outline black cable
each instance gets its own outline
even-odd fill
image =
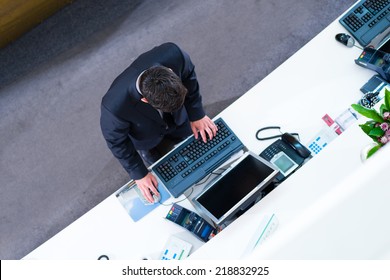
[[[274,129],[278,129],[280,132],[280,127],[278,126],[267,126],[269,127],[264,127],[260,129],[256,132],[256,139],[261,141],[266,140],[272,139],[276,138],[281,137],[282,133],[281,134],[267,137],[259,137],[259,133],[265,130]]]
[[[268,126],[266,127],[260,128],[256,133],[256,139],[261,141],[266,140],[274,139],[276,138],[280,138],[284,133],[281,132],[281,127],[277,126]],[[260,138],[259,133],[265,130],[269,130],[272,129],[278,129],[280,133],[280,134],[275,135],[266,137],[261,137]],[[299,134],[297,133],[290,133],[290,134],[298,137],[298,141],[299,139]]]
[[[192,192],[193,194],[194,189],[192,186],[190,194],[186,197],[180,200],[173,202],[169,204],[166,204],[159,202],[160,205],[167,206],[171,206],[176,203],[179,203],[186,200],[186,198],[187,200],[190,195],[191,197]]]
[[[198,186],[203,184],[207,182],[211,176],[212,175],[216,175],[218,176],[222,174],[226,169],[225,167],[221,173],[213,172],[212,172],[206,176],[203,180],[197,183],[191,188],[191,192],[184,198],[181,200],[173,202],[169,204],[166,204],[159,202],[160,205],[167,206],[171,206],[175,203],[178,203],[183,201],[187,199],[192,195],[195,186]],[[219,168],[218,170],[220,170]]]

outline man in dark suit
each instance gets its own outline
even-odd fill
[[[201,137],[204,142],[216,136],[217,128],[211,119],[204,112],[198,83],[192,62],[189,56],[176,45],[172,43],[165,43],[141,55],[126,69],[116,78],[102,100],[101,109],[101,129],[108,146],[112,152],[132,178],[136,181],[137,185],[147,200],[154,202],[151,193],[158,194],[156,178],[149,172],[145,164],[150,165],[160,157],[158,147],[164,139],[169,139],[175,143],[179,142],[193,133],[196,138]]]

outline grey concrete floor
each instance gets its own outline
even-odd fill
[[[100,103],[102,97],[115,77],[127,67],[138,55],[154,46],[167,41],[175,42],[189,53],[195,65],[206,110],[210,116],[214,116],[257,83],[298,50],[355,2],[354,0],[299,0],[295,1],[277,0],[201,0],[197,1],[183,0],[127,0],[77,0],[5,48],[0,53],[0,259],[20,259],[102,201],[130,179],[106,146],[99,127]],[[327,50],[319,49],[317,55],[325,55]],[[277,84],[274,92],[268,93],[277,95]]]

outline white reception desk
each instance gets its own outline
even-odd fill
[[[283,248],[272,242],[272,239],[279,240],[278,244],[282,244],[287,237],[279,237],[292,231],[292,226],[301,223],[308,211],[312,211],[316,205],[324,205],[323,199],[328,196],[354,173],[365,169],[360,157],[361,149],[372,141],[358,128],[358,123],[365,120],[359,119],[350,127],[264,198],[207,243],[203,243],[184,229],[173,223],[164,219],[171,206],[161,205],[145,217],[137,222],[133,222],[114,194],[109,197],[86,214],[26,256],[25,259],[95,259],[104,254],[113,259],[140,259],[144,258],[157,259],[169,237],[174,235],[194,245],[189,259],[202,259],[272,258],[282,256]],[[300,50],[220,114],[248,149],[258,154],[274,140],[258,141],[255,137],[256,130],[268,126],[280,126],[283,132],[299,132],[301,142],[305,144],[320,132],[325,124],[322,118],[326,113],[334,119],[361,97],[360,87],[375,73],[355,65],[354,60],[362,51],[357,48],[348,48],[337,42],[334,38],[336,34],[346,32],[336,20]],[[242,255],[249,241],[265,215],[275,214],[279,222],[277,229],[261,247],[265,248],[264,254],[258,247],[251,255]],[[369,254],[365,252],[354,256],[350,255],[348,245],[331,253],[315,255],[288,255],[288,258],[366,258],[384,257],[381,254]],[[192,204],[186,199],[178,204],[193,210]],[[168,204],[185,198],[171,199],[163,204]],[[389,228],[382,229],[390,236]],[[347,244],[349,238],[343,236]],[[273,254],[273,245],[277,253]],[[389,196],[389,192],[382,194]]]

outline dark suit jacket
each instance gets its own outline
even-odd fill
[[[188,92],[183,107],[177,111],[173,113],[174,129],[179,137],[186,136],[180,134],[190,133],[189,126],[189,121],[199,120],[205,116],[199,92],[199,87],[193,65],[189,56],[173,43],[165,43],[141,55],[122,73],[116,78],[102,100],[100,121],[102,132],[108,146],[114,155],[133,179],[142,179],[148,171],[137,151],[150,149],[158,145],[167,133],[173,130],[163,120],[157,110],[148,104],[141,101],[142,97],[136,89],[136,81],[140,73],[152,66],[161,65],[172,69],[181,79]]]

